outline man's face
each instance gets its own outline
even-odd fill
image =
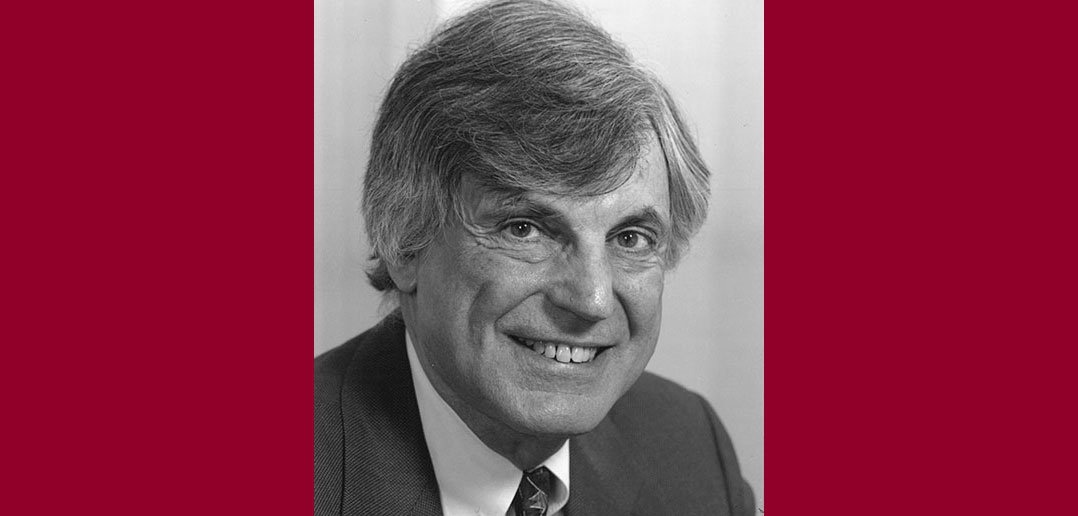
[[[639,376],[654,351],[660,328],[664,267],[661,257],[670,235],[670,214],[667,173],[661,150],[654,140],[627,183],[604,195],[575,197],[533,193],[514,197],[498,196],[465,179],[463,187],[464,220],[451,226],[411,264],[416,290],[402,295],[401,304],[421,361],[435,388],[466,421],[482,418],[527,435],[564,436],[591,431]]]

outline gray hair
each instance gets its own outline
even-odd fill
[[[367,275],[377,290],[396,290],[386,265],[403,263],[425,249],[437,234],[457,217],[460,181],[465,173],[486,188],[508,193],[535,191],[556,194],[595,195],[612,191],[625,182],[649,140],[656,137],[664,154],[669,177],[672,234],[664,262],[674,265],[706,217],[709,194],[709,173],[668,91],[654,75],[635,64],[627,50],[577,11],[547,0],[503,0],[485,4],[446,24],[426,45],[415,51],[399,69],[379,110],[364,185],[363,211],[375,265]]]

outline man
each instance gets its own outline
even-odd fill
[[[372,285],[396,298],[400,308],[374,328],[315,359],[315,513],[461,515],[752,514],[752,492],[741,476],[729,439],[710,406],[700,397],[644,371],[659,336],[663,280],[707,215],[709,174],[665,87],[598,28],[568,8],[550,2],[513,0],[482,5],[450,23],[403,64],[388,89],[373,136],[362,205],[376,264],[369,274]]]

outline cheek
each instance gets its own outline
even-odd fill
[[[461,264],[462,271],[468,278],[468,283],[476,288],[476,295],[473,318],[487,319],[491,317],[498,317],[522,302],[526,298],[542,290],[544,283],[551,276],[547,262],[532,263],[518,260],[495,253],[483,252],[470,253]]]
[[[513,259],[480,246],[462,246],[441,255],[436,267],[426,268],[426,283],[433,292],[429,292],[421,309],[435,317],[441,325],[448,325],[457,338],[467,340],[470,346],[479,345],[483,338],[503,315],[511,311],[526,299],[542,289],[544,279],[550,275],[545,263],[532,263]]]
[[[630,333],[636,338],[657,338],[661,324],[662,302],[662,296],[664,284],[664,274],[660,271],[649,271],[649,273],[631,276],[621,290],[620,300],[625,310],[629,325]]]

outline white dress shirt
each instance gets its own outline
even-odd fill
[[[435,390],[419,362],[410,334],[406,334],[406,346],[425,439],[429,450],[439,489],[444,516],[513,516],[511,505],[523,474],[514,464],[489,448],[479,439]],[[567,440],[560,449],[542,463],[553,475],[553,493],[549,493],[548,515],[557,516],[567,503],[569,492],[569,448]]]

